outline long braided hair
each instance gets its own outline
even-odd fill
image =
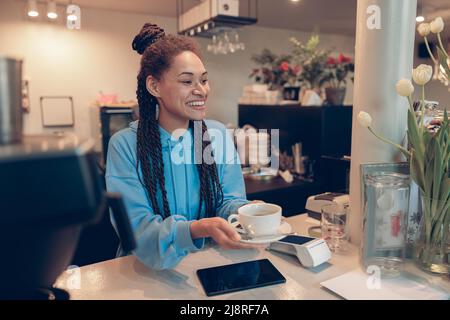
[[[165,187],[164,167],[159,127],[157,117],[157,99],[147,90],[146,79],[150,75],[159,80],[165,71],[169,69],[174,58],[179,54],[185,51],[191,51],[200,57],[200,51],[196,42],[184,36],[166,35],[163,29],[154,24],[147,23],[142,28],[140,32],[134,39],[132,45],[133,49],[142,55],[140,69],[137,79],[137,96],[139,107],[139,118],[137,134],[137,158],[136,169],[140,178],[139,167],[142,169],[143,181],[141,181],[146,190],[154,212],[166,218],[171,215]],[[200,195],[198,216],[201,216],[203,207],[206,217],[214,216],[216,209],[223,202],[223,191],[218,176],[217,167],[214,161],[208,164],[203,161],[196,161],[200,183]],[[203,155],[196,150],[207,150],[211,142],[207,130],[206,123],[202,121],[202,140],[194,139],[194,145],[197,154]],[[162,209],[158,203],[158,193],[162,199]],[[189,120],[189,128],[194,129],[194,122]]]

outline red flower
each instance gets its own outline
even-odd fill
[[[332,57],[330,57],[332,56],[328,57],[327,63],[328,65],[332,65],[336,64],[336,60]]]
[[[341,63],[347,63],[351,61],[351,58],[349,57],[344,56],[342,53],[340,53],[338,58],[338,62]]]
[[[285,61],[281,63],[279,67],[280,70],[283,71],[288,71],[289,69],[289,63]]]

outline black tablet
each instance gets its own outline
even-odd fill
[[[197,274],[207,296],[213,296],[233,292],[287,282],[283,276],[273,265],[268,259],[262,259],[260,260],[250,261],[239,263],[208,268],[198,270]]]

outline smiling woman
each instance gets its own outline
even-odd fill
[[[110,141],[107,161],[106,180],[108,190],[122,193],[138,243],[135,255],[148,266],[158,269],[173,268],[186,255],[203,247],[205,238],[212,237],[221,247],[233,249],[250,248],[254,245],[241,243],[239,233],[224,220],[239,207],[247,203],[243,178],[236,150],[232,149],[232,155],[226,155],[226,146],[234,145],[223,124],[205,119],[209,92],[208,75],[203,63],[197,43],[184,36],[166,35],[163,29],[153,24],[145,24],[133,41],[133,49],[142,55],[141,66],[138,76],[137,94],[140,116],[139,121],[131,123],[130,127],[115,134]],[[220,130],[225,138],[211,141],[208,129]],[[207,161],[203,153],[211,155],[212,161]]]

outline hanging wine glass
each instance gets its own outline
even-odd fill
[[[246,49],[244,43],[239,41],[239,36],[236,30],[224,29],[218,32],[217,34],[213,35],[211,43],[207,45],[207,51],[216,54],[224,54],[233,53],[237,51]]]

